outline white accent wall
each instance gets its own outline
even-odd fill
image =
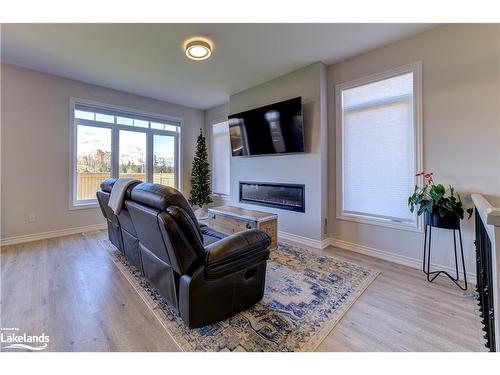
[[[39,233],[56,231],[63,232],[67,229],[91,226],[105,222],[99,208],[69,210],[70,180],[69,173],[70,153],[69,135],[70,127],[69,104],[70,96],[184,119],[181,135],[182,169],[183,189],[189,193],[191,165],[194,153],[196,138],[200,128],[204,128],[204,111],[181,106],[46,74],[11,65],[1,64],[1,167],[2,176],[1,187],[1,239]],[[32,212],[36,214],[36,222],[28,223],[28,215]]]
[[[417,61],[423,61],[423,161],[425,171],[434,172],[435,181],[455,186],[464,198],[474,191],[489,196],[500,196],[500,25],[457,25],[441,26],[414,36],[328,67],[329,113],[329,147],[332,151],[335,146],[335,132],[334,93],[335,85]],[[408,263],[421,262],[424,234],[335,219],[335,191],[332,187],[329,191],[329,227],[330,237],[343,241],[346,246],[359,245],[368,253],[380,250],[378,254]],[[454,262],[452,251],[453,241],[450,233],[444,230],[434,230],[433,235],[433,263],[451,267]],[[462,222],[467,271],[475,272],[474,257],[474,228],[472,220]],[[335,151],[329,154],[329,183],[331,187],[335,186]],[[380,193],[390,193],[390,186]],[[469,198],[466,205],[472,206]]]
[[[327,168],[327,148],[326,67],[321,63],[316,63],[306,67],[247,90],[231,95],[229,104],[231,114],[240,112],[300,96],[302,97],[306,153],[300,154],[277,155],[246,157],[231,157],[231,175],[230,179],[231,203],[242,207],[270,212],[279,214],[278,227],[280,231],[319,241],[326,237],[326,232],[323,228],[323,221],[328,208],[326,200]],[[260,206],[239,203],[239,181],[250,181],[305,184],[305,213],[296,212]]]

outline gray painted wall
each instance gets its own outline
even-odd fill
[[[69,98],[74,97],[166,115],[183,118],[184,122],[181,135],[182,165],[184,191],[189,192],[191,163],[194,155],[196,137],[200,128],[204,128],[204,111],[189,108],[80,82],[45,74],[10,65],[1,64],[1,84],[1,168],[2,172],[1,191],[1,237],[3,238],[105,223],[99,208],[68,210],[70,190],[69,167],[70,159],[69,130]],[[35,212],[37,221],[33,223],[28,223],[29,212]]]
[[[322,228],[322,212],[326,213],[327,207],[326,197],[322,195],[326,182],[326,160],[322,156],[327,153],[325,136],[327,129],[325,100],[326,68],[322,63],[316,63],[302,69],[233,95],[230,98],[230,113],[236,113],[298,96],[302,96],[305,134],[305,146],[306,152],[302,154],[247,157],[231,157],[231,203],[242,207],[279,213],[279,230],[315,240],[321,240],[324,236]],[[305,196],[306,212],[302,213],[295,212],[239,203],[238,198],[239,181],[251,181],[293,183],[306,184]]]
[[[445,25],[325,68],[323,64],[317,63],[231,96],[229,103],[206,111],[193,109],[2,64],[1,162],[2,174],[2,238],[89,225],[104,222],[98,209],[68,210],[69,188],[69,96],[78,97],[183,118],[182,145],[184,191],[189,194],[189,179],[196,138],[200,127],[205,128],[210,153],[210,125],[234,113],[298,96],[303,97],[306,144],[306,153],[297,155],[267,156],[231,159],[231,202],[238,206],[238,182],[242,180],[300,183],[306,184],[306,214],[249,205],[240,206],[279,213],[279,230],[316,240],[331,237],[413,259],[421,259],[423,234],[335,219],[335,138],[334,88],[336,84],[416,61],[423,60],[423,79],[424,169],[435,172],[436,179],[454,185],[465,196],[471,192],[480,192],[492,197],[500,197],[500,25]],[[447,250],[451,244],[449,234],[444,232],[435,236],[435,262],[450,265],[451,258]],[[473,270],[473,220],[463,224],[468,269]],[[27,223],[29,211],[38,214],[36,223]],[[328,216],[328,235],[324,234],[324,220]],[[36,191],[44,191],[42,197]]]
[[[457,25],[442,26],[328,67],[329,113],[329,149],[335,150],[335,136],[334,89],[337,84],[417,61],[423,61],[423,148],[424,170],[435,172],[435,180],[455,186],[463,196],[476,192],[500,197],[500,25]],[[335,189],[329,188],[330,236],[341,240],[382,250],[395,255],[417,259],[422,258],[423,233],[418,233],[339,220],[335,219]],[[451,250],[452,238],[449,232],[441,230],[433,232],[433,261],[438,264],[451,265],[453,261]],[[467,269],[474,272],[473,219],[462,223],[467,261]],[[329,186],[335,187],[335,151],[329,154]]]

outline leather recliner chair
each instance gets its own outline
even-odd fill
[[[125,256],[129,262],[142,272],[143,272],[142,262],[139,249],[139,243],[136,232],[129,213],[125,204],[117,216],[108,205],[111,190],[117,179],[110,178],[103,181],[100,186],[102,190],[97,192],[97,197],[102,213],[107,220],[108,228],[108,235],[109,239]],[[125,195],[125,199],[130,199],[132,188],[142,182],[138,180],[128,187]]]
[[[108,231],[108,237],[111,242],[123,253],[123,244],[121,236],[121,230],[119,222],[117,217],[112,210],[108,205],[109,200],[112,187],[116,179],[107,179],[102,182],[100,186],[101,190],[96,193],[98,202],[103,215],[106,219]]]
[[[173,188],[157,184],[142,183],[135,186],[131,191],[130,199],[124,200],[139,239],[139,246],[144,274],[147,279],[179,314],[189,328],[196,328],[225,319],[251,306],[262,299],[264,291],[266,267],[271,239],[264,231],[254,229],[226,236],[205,226],[200,227],[189,204],[180,192]]]

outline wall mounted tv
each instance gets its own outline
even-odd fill
[[[243,156],[276,154],[297,153],[304,152],[304,135],[301,97],[292,99],[228,116],[230,137],[233,156]]]

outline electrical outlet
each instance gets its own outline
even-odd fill
[[[29,214],[28,217],[28,222],[30,222],[31,223],[36,221],[36,217],[35,212],[34,214],[33,212]]]

